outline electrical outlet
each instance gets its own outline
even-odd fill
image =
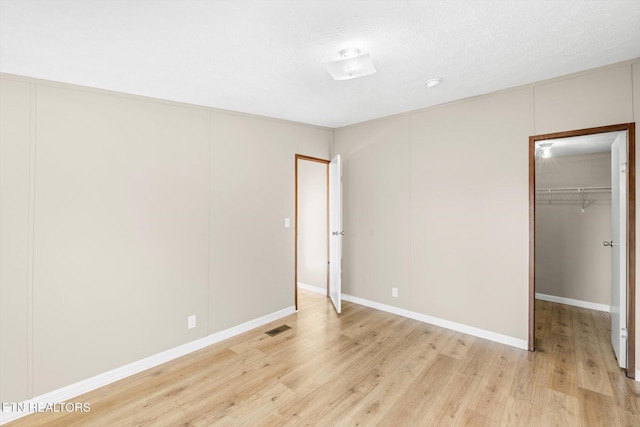
[[[392,297],[396,297],[397,299],[398,295],[398,288],[393,287],[392,290]]]
[[[191,329],[196,327],[196,315],[190,315],[192,316],[188,316],[188,329]]]

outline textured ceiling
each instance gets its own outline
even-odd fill
[[[640,1],[530,0],[492,1],[295,1],[89,0],[0,0],[0,72],[5,72],[286,119],[331,127],[338,127],[640,57]],[[339,50],[351,46],[370,53],[378,73],[355,80],[334,81],[326,72],[322,63],[337,59]],[[444,79],[439,88],[425,89],[423,81],[436,75]]]

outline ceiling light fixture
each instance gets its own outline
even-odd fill
[[[340,55],[342,59],[326,63],[325,66],[328,73],[332,76],[334,80],[346,80],[364,76],[376,73],[376,70],[371,60],[370,54],[360,54],[360,50],[355,48],[348,48],[340,51]]]
[[[355,48],[346,48],[348,49],[344,49],[339,52],[341,57],[341,58],[345,59],[357,57],[359,55],[360,51],[359,49]]]
[[[545,159],[551,158],[552,156],[551,147],[554,143],[543,143],[539,146],[541,149],[541,157]]]
[[[431,78],[425,81],[425,86],[428,88],[432,88],[437,86],[442,82],[442,78],[438,77],[434,77],[436,78]]]

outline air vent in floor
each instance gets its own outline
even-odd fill
[[[291,329],[292,328],[286,325],[282,325],[267,332],[265,333],[273,337],[289,329]]]

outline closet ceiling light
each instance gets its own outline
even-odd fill
[[[371,60],[370,54],[360,54],[359,49],[353,48],[340,50],[340,55],[342,59],[326,63],[325,66],[328,73],[332,76],[334,80],[346,80],[364,76],[376,73],[376,70]]]
[[[545,159],[551,158],[552,156],[551,147],[554,143],[542,143],[544,144],[540,144],[541,152],[541,157]]]

